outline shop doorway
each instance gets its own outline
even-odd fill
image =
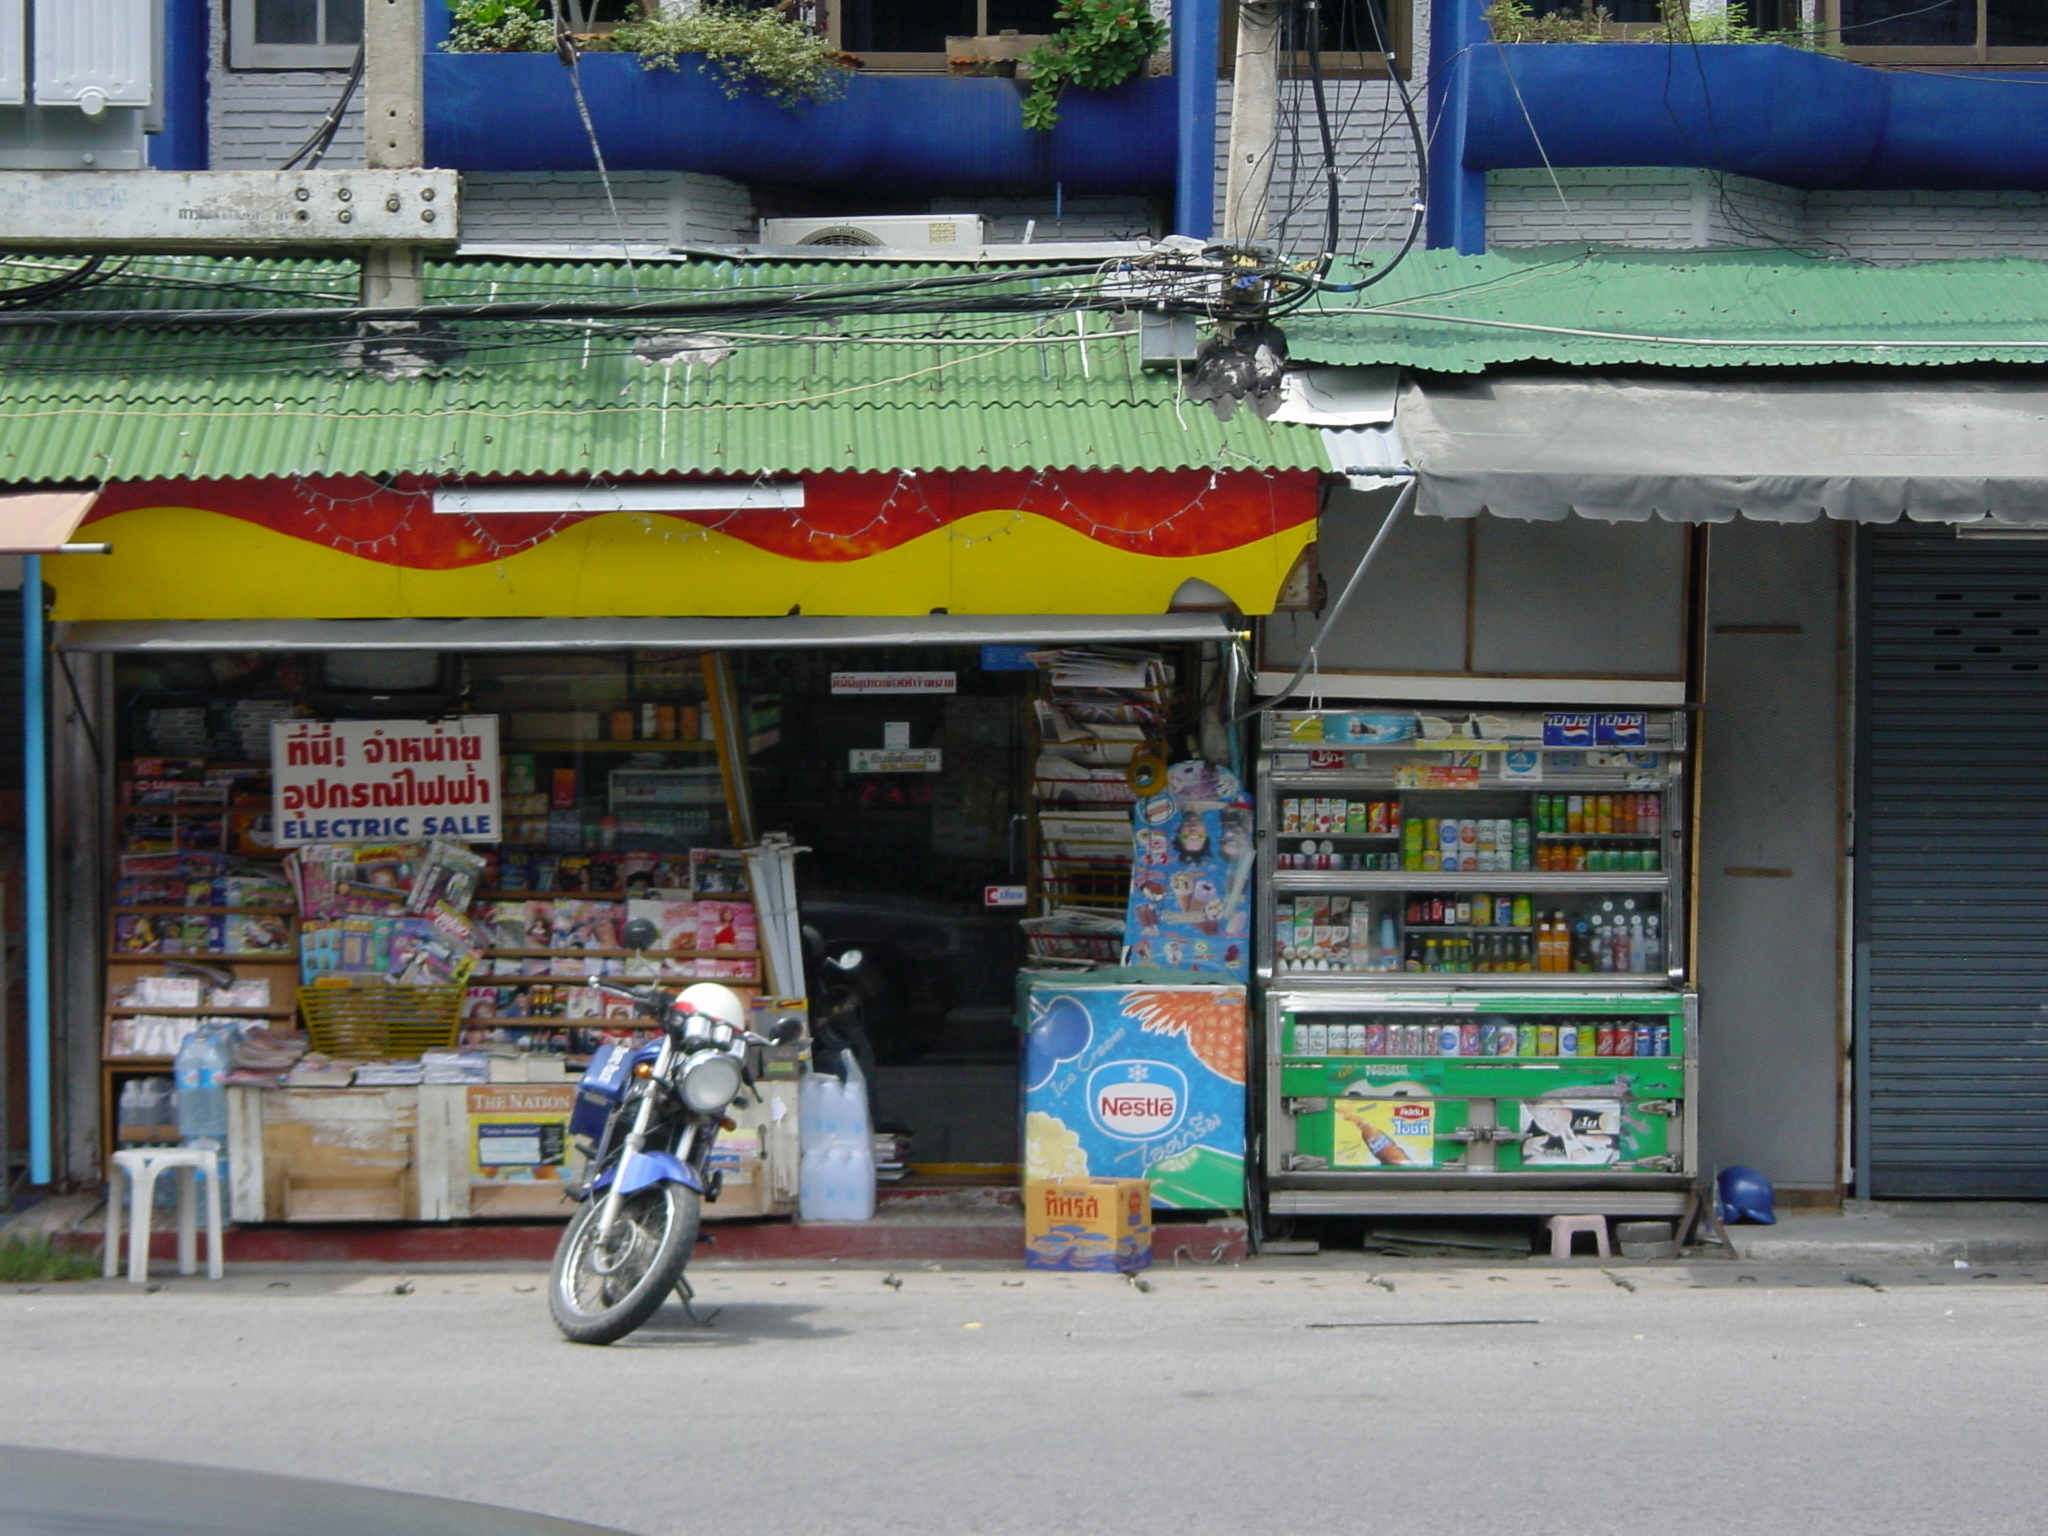
[[[1011,649],[968,646],[734,652],[733,664],[743,705],[756,825],[789,834],[808,851],[797,861],[800,906],[814,938],[835,951],[857,949],[867,1031],[876,1064],[872,1106],[877,1129],[909,1134],[911,1162],[962,1170],[1013,1166],[1019,1159],[1015,977],[1024,960],[1020,906],[996,904],[1025,883],[1030,714],[1037,673]]]

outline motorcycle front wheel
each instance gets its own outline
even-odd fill
[[[697,1240],[701,1215],[701,1196],[679,1184],[663,1183],[626,1197],[609,1235],[601,1245],[596,1239],[597,1223],[605,1198],[594,1195],[571,1222],[558,1247],[551,1276],[550,1309],[559,1330],[574,1343],[598,1345],[613,1343],[650,1319],[680,1279]]]

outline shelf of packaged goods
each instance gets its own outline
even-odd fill
[[[759,959],[761,951],[724,948],[658,950],[637,951],[622,949],[589,949],[573,950],[494,948],[481,952],[486,958],[542,958],[557,959],[580,958],[630,958],[641,956],[651,960],[674,958],[716,958]]]
[[[659,1030],[662,1026],[655,1022],[638,1017],[520,1017],[466,1016],[460,1021],[463,1028],[494,1028],[559,1029],[574,1028],[650,1032]]]
[[[109,953],[105,958],[109,963],[122,962],[156,963],[178,961],[196,964],[217,963],[245,964],[254,963],[288,964],[296,968],[300,960],[294,951],[247,952],[132,951]]]
[[[1536,931],[1533,925],[1471,925],[1416,923],[1402,923],[1399,928],[1402,933],[1419,937],[1466,934],[1509,934],[1532,936]]]
[[[1283,1065],[1291,1067],[1344,1067],[1362,1061],[1419,1064],[1447,1061],[1513,1068],[1534,1066],[1583,1065],[1589,1062],[1640,1061],[1673,1064],[1684,1060],[1678,1055],[1629,1055],[1593,1056],[1565,1055],[1533,1056],[1507,1055],[1445,1055],[1429,1052],[1404,1054],[1298,1056],[1290,1054],[1282,1058]]]
[[[112,912],[119,915],[134,914],[218,913],[226,914],[255,914],[285,916],[296,916],[296,908],[292,906],[149,905],[148,905],[122,905],[111,908]]]
[[[1533,834],[1537,841],[1563,843],[1592,842],[1660,842],[1664,834],[1660,832],[1554,833],[1537,832]]]
[[[1343,872],[1279,870],[1269,876],[1276,893],[1302,892],[1395,891],[1519,891],[1600,894],[1605,892],[1662,891],[1671,883],[1666,872],[1582,872],[1482,871],[1448,873],[1437,871],[1357,871]]]
[[[1474,752],[1535,751],[1556,756],[1615,752],[1666,753],[1682,750],[1682,745],[1666,737],[1632,745],[1600,744],[1549,745],[1538,741],[1465,738],[1412,738],[1391,742],[1304,742],[1285,739],[1263,741],[1262,745],[1268,753],[1345,751],[1388,756],[1409,756],[1447,752],[1467,753]]]
[[[1363,832],[1292,830],[1281,830],[1272,835],[1281,838],[1291,838],[1359,841],[1398,841],[1402,835],[1400,831],[1369,833]]]
[[[1581,794],[1613,791],[1651,793],[1666,792],[1675,787],[1676,771],[1665,769],[1579,776],[1536,784],[1483,777],[1475,783],[1448,785],[1399,785],[1394,782],[1391,770],[1327,769],[1268,773],[1266,782],[1284,798],[1288,792],[1314,789],[1359,788],[1387,795],[1487,793],[1529,795],[1544,793]]]
[[[190,1008],[116,1003],[109,1005],[106,1011],[114,1015],[140,1015],[178,1017],[201,1017],[224,1016],[255,1018],[289,1018],[295,1016],[296,1010],[291,1008],[205,1007]]]
[[[633,740],[604,740],[583,741],[505,741],[501,751],[508,753],[639,753],[685,752],[698,753],[715,752],[717,744],[713,741],[669,739]]]
[[[1445,1000],[1440,994],[1444,987],[1488,993],[1517,989],[1547,993],[1555,991],[1585,993],[1588,987],[1630,992],[1668,991],[1677,983],[1669,973],[1559,972],[1459,972],[1349,971],[1309,972],[1282,968],[1261,978],[1269,984],[1270,994],[1299,992],[1299,996],[1280,998],[1282,1008],[1342,1009],[1349,1011],[1451,1012],[1462,1007],[1501,1007],[1499,1002]],[[1439,989],[1437,998],[1390,999],[1386,992],[1426,987]],[[1613,1002],[1596,998],[1585,1001],[1585,1011],[1596,1012]],[[1359,988],[1373,988],[1371,996],[1358,996]]]

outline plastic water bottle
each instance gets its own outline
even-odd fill
[[[844,1082],[827,1074],[809,1073],[799,1083],[799,1120],[803,1148],[799,1185],[799,1212],[802,1219],[816,1221],[857,1221],[871,1219],[875,1206],[875,1170],[865,1082],[856,1063],[848,1055]]]
[[[232,1029],[220,1026],[208,1026],[192,1031],[181,1045],[174,1062],[177,1127],[185,1145],[219,1150],[225,1147],[227,1139],[227,1115],[224,1080],[232,1065]]]

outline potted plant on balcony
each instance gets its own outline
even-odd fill
[[[1054,15],[1060,26],[1048,42],[1028,52],[1018,72],[1021,77],[1028,67],[1031,88],[1022,105],[1025,127],[1048,132],[1059,123],[1058,98],[1069,85],[1088,91],[1105,91],[1143,73],[1166,39],[1166,27],[1153,13],[1147,0],[1062,0]]]
[[[644,69],[679,69],[684,56],[698,56],[714,72],[730,98],[752,89],[787,107],[836,96],[855,61],[808,28],[773,9],[759,9],[706,1],[685,15],[643,4],[640,16],[599,31],[577,33],[577,44],[585,51],[634,53]],[[446,47],[450,52],[551,51],[555,48],[554,24],[541,0],[450,0],[453,22]]]

